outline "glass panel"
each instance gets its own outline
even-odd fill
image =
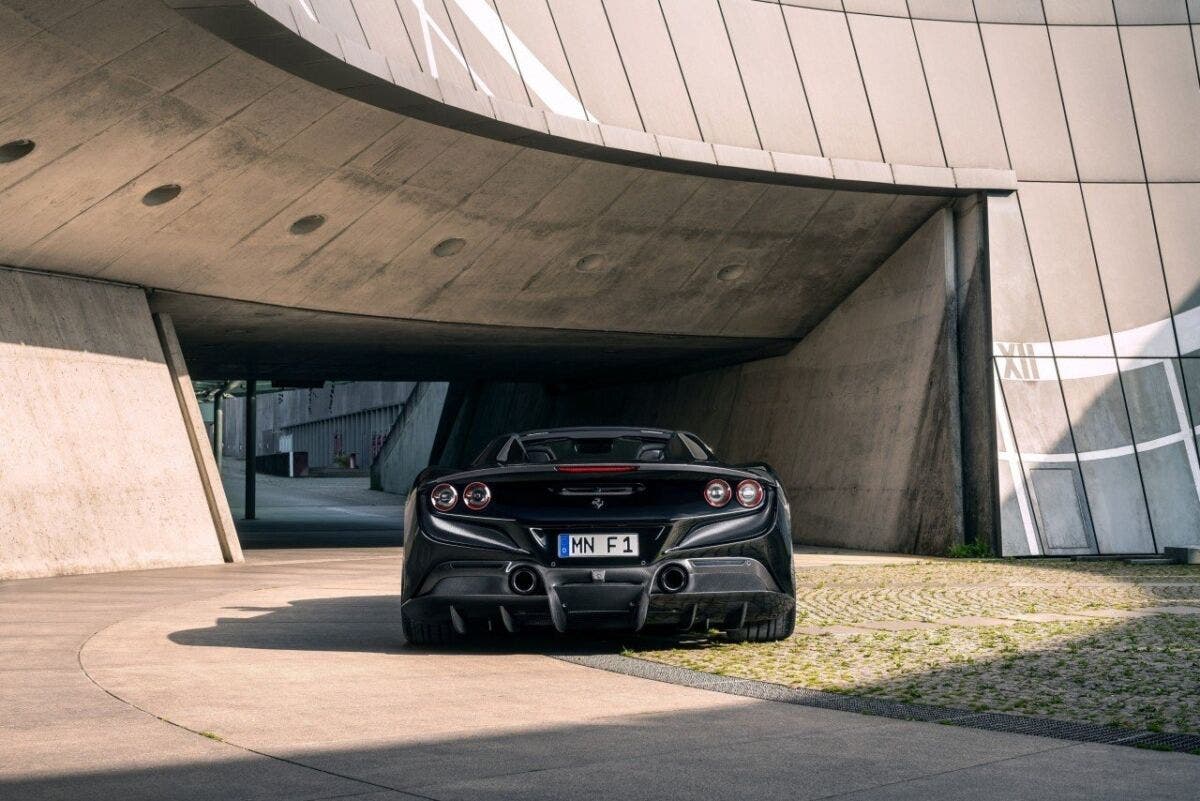
[[[1018,370],[1009,359],[997,360],[997,368],[1007,363],[1008,375],[1002,375],[1003,406],[1007,409],[1009,430],[1001,430],[1001,469],[1009,472],[1021,525],[1019,533],[1029,544],[1021,548],[1018,534],[1006,535],[1005,543],[1013,542],[1014,553],[1092,553],[1094,548],[1084,482],[1072,447],[1071,434],[1052,360],[1031,358],[1023,360]]]
[[[1033,521],[1026,489],[1026,483],[1012,429],[1012,425],[999,378],[993,373],[995,396],[997,451],[999,455],[998,478],[1001,535],[1000,554],[1004,556],[1029,555],[1041,553],[1037,529]]]
[[[1195,544],[1200,541],[1200,470],[1178,360],[1121,360],[1121,368],[1151,519],[1154,525],[1155,540],[1159,549],[1169,545]]]
[[[1155,550],[1137,461],[1134,453],[1124,398],[1115,359],[1060,359],[1058,363],[1060,378],[1070,416],[1087,497],[1094,526],[1098,552],[1103,553],[1147,553]]]

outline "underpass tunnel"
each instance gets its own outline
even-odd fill
[[[927,553],[970,542],[1004,555],[1133,554],[1195,544],[1200,521],[1196,212],[1194,51],[1186,26],[1159,9],[1157,22],[1029,19],[1003,4],[953,21],[928,8],[882,13],[733,0],[690,14],[643,2],[607,20],[594,2],[559,15],[543,4],[454,3],[453,18],[411,17],[419,4],[129,1],[131,15],[40,0],[0,1],[13,33],[0,55],[9,79],[0,99],[0,440],[12,453],[0,477],[5,577],[237,560],[234,511],[247,512],[246,482],[221,478],[201,410],[217,397],[232,408],[253,380],[260,406],[296,389],[391,381],[410,385],[379,446],[349,448],[397,499],[423,463],[459,464],[496,432],[550,425],[613,422],[694,430],[729,460],[766,460],[785,481],[800,542]],[[273,458],[288,451],[264,424],[251,451]],[[1052,41],[1102,32],[1104,46]],[[1114,86],[1086,91],[1099,74]]]
[[[378,479],[371,474],[387,436],[403,412],[419,395],[417,382],[279,382],[248,380],[194,382],[202,418],[242,548],[395,547],[401,545],[404,496],[374,491]]]
[[[856,265],[858,285],[833,280],[822,301],[833,308],[791,311],[809,327],[802,337],[757,338],[554,330],[507,331],[450,325],[368,341],[373,329],[395,323],[313,314],[297,332],[285,310],[227,303],[219,321],[205,312],[210,302],[155,292],[150,304],[174,321],[205,409],[210,442],[221,419],[222,479],[244,546],[284,545],[387,544],[380,520],[390,514],[398,538],[403,499],[417,473],[430,464],[463,467],[495,436],[514,431],[573,425],[635,425],[694,431],[728,462],[768,461],[779,474],[791,500],[797,543],[936,554],[967,539],[995,546],[995,463],[985,308],[983,214],[987,197],[940,198],[927,215],[899,233],[899,245],[876,264]],[[710,320],[738,314],[751,294],[719,270],[706,278],[729,291],[703,310]],[[649,283],[639,287],[665,305],[679,303],[681,292]],[[342,500],[317,503],[312,498],[341,479],[348,493]],[[764,275],[753,292],[788,293]],[[247,383],[227,376],[260,375],[250,402]],[[248,437],[248,404],[256,404],[253,438]],[[854,265],[853,249],[837,261]],[[255,472],[245,456],[255,451]]]

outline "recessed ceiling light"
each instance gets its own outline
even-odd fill
[[[0,164],[12,162],[20,159],[26,156],[35,148],[35,144],[32,140],[26,139],[16,139],[8,142],[0,146]]]
[[[182,190],[181,186],[177,184],[172,183],[161,185],[150,190],[143,196],[142,201],[146,206],[155,206],[167,203],[179,196]]]
[[[576,269],[580,271],[589,272],[598,271],[604,269],[607,263],[604,254],[593,253],[581,257],[575,264]]]
[[[311,214],[300,218],[293,222],[289,229],[292,234],[301,235],[310,233],[321,227],[326,222],[326,217],[321,214]]]
[[[434,256],[445,257],[454,255],[461,251],[465,246],[465,239],[454,237],[443,240],[435,245],[431,251]]]
[[[724,281],[732,281],[741,277],[745,271],[745,265],[739,264],[731,264],[723,267],[718,270],[717,275],[718,279]]]

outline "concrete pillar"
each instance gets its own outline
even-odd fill
[[[166,314],[154,314],[153,319],[186,428],[191,449],[217,535],[223,558],[226,562],[242,562],[243,558],[237,534],[222,486],[216,461],[207,451],[203,423],[191,380],[171,318]]]
[[[213,399],[213,440],[212,444],[215,462],[219,471],[222,464],[223,454],[224,416],[223,392],[219,390]]]
[[[249,379],[246,384],[245,407],[245,492],[244,519],[249,520],[255,519],[255,505],[256,471],[255,466],[257,421],[256,384],[255,379]]]

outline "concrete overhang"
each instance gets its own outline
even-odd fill
[[[953,168],[836,158],[708,142],[594,121],[582,106],[577,117],[536,106],[504,99],[475,87],[448,80],[401,62],[370,43],[415,34],[387,29],[404,19],[399,4],[366,16],[352,3],[315,3],[308,0],[232,0],[218,4],[198,4],[193,0],[163,0],[186,17],[252,55],[325,88],[407,116],[502,141],[592,159],[682,173],[803,186],[923,194],[967,194],[978,191],[1011,191],[1017,188],[1015,172],[1002,168]],[[520,72],[519,62],[537,58],[530,52],[524,60],[504,54],[514,72]],[[437,16],[426,16],[424,29],[439,33]],[[508,38],[514,35],[497,14],[494,21]],[[350,28],[366,34],[360,39],[342,33]],[[470,7],[464,2],[457,3],[459,11]]]
[[[471,114],[428,97],[397,112],[315,85],[321,68],[301,79],[247,55],[151,0],[141,3],[140,25],[88,9],[59,24],[63,11],[47,0],[12,11],[29,29],[0,52],[6,87],[0,95],[0,141],[28,138],[36,145],[25,157],[0,165],[0,264],[138,285],[154,290],[152,305],[173,315],[195,376],[218,378],[259,370],[290,377],[445,377],[504,373],[568,379],[633,369],[680,372],[779,352],[807,334],[932,213],[966,188],[910,186],[808,177],[644,155],[625,164],[613,148],[562,147],[562,137],[523,132],[502,142],[499,129],[470,125]],[[248,7],[206,6],[185,11],[214,30],[256,14],[263,24],[233,26],[226,31],[270,38],[280,54],[312,47]],[[167,184],[181,189],[169,203],[148,204],[148,193]]]

